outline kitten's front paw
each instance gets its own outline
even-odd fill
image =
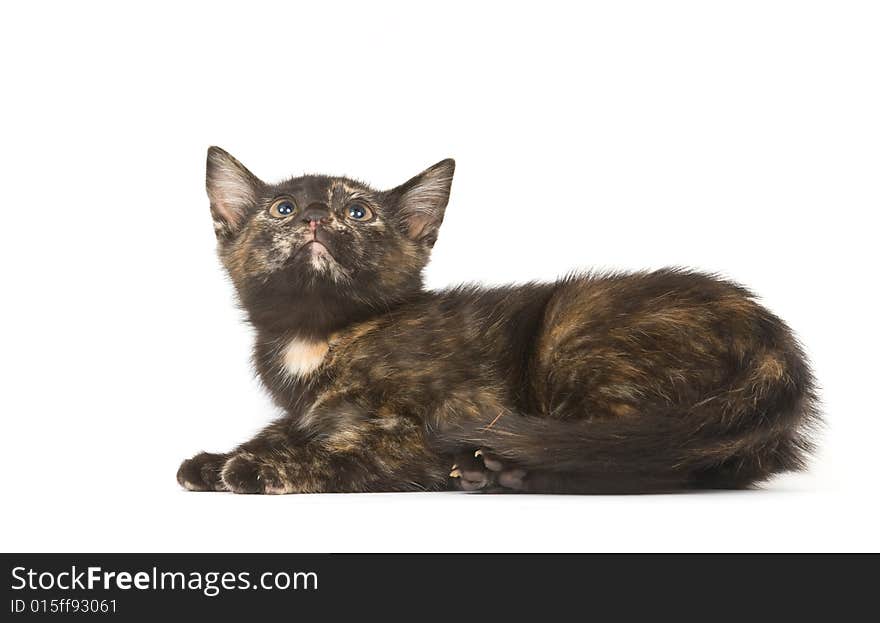
[[[182,462],[177,473],[177,481],[184,488],[191,491],[222,491],[226,489],[220,478],[220,472],[227,455],[207,453],[204,452]]]
[[[479,450],[475,452],[467,452],[456,456],[450,475],[461,489],[467,491],[474,491],[497,492],[508,490],[520,491],[524,489],[524,479],[527,473],[525,470],[508,465],[487,451]]]
[[[256,494],[281,494],[289,492],[279,471],[275,466],[252,455],[243,453],[232,457],[224,465],[221,473],[221,477],[226,489],[235,493]]]

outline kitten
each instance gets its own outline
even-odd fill
[[[207,188],[220,258],[257,333],[253,360],[263,383],[286,415],[228,454],[201,453],[182,463],[176,478],[185,489],[261,493],[400,491],[449,489],[542,492],[640,492],[698,488],[742,488],[781,472],[802,468],[810,449],[809,432],[817,418],[811,373],[792,332],[739,285],[695,272],[673,269],[647,273],[570,276],[555,282],[502,288],[459,287],[435,293],[423,290],[422,273],[438,234],[450,192],[455,162],[446,159],[392,190],[378,191],[352,179],[310,175],[275,184],[263,183],[227,152],[213,146],[207,153]]]

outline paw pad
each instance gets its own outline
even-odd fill
[[[458,488],[467,491],[477,491],[524,490],[524,482],[527,472],[523,469],[507,466],[501,459],[481,448],[472,453],[464,453],[457,455],[449,476],[455,480]]]

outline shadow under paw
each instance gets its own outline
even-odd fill
[[[226,490],[220,475],[224,462],[229,458],[225,455],[204,452],[182,462],[177,473],[177,481],[184,488],[191,491],[222,491]]]
[[[450,476],[456,484],[457,488],[466,491],[498,492],[511,491],[520,491],[524,489],[524,479],[527,474],[525,470],[506,464],[500,459],[487,451],[481,449],[474,452],[467,452],[456,455]]]

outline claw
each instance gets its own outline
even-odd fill
[[[504,466],[502,462],[484,453],[482,449],[475,450],[474,456],[478,458],[482,458],[482,461],[485,467],[491,471],[498,472],[503,470]]]
[[[460,470],[456,467],[455,466],[451,472],[450,472],[449,476],[453,478],[460,478],[462,474],[461,474]]]

